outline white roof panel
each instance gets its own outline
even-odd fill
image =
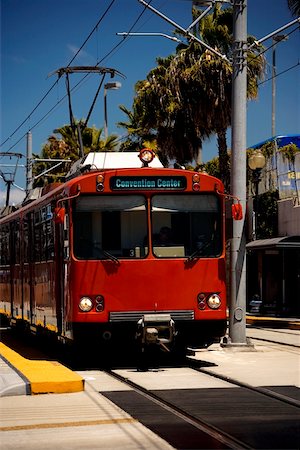
[[[142,168],[142,163],[139,158],[139,152],[92,152],[87,155],[81,160],[76,161],[72,166],[68,174],[68,175],[72,175],[77,172],[77,170],[87,165],[91,165],[91,170],[96,169],[102,170],[103,169],[110,169],[133,168]],[[162,168],[163,166],[159,159],[155,155],[155,157],[151,163],[149,163],[149,167],[158,168]]]

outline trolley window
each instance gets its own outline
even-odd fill
[[[137,195],[127,196],[86,196],[82,195],[74,202],[73,209],[73,223],[74,227],[73,246],[75,256],[80,259],[106,259],[110,256],[121,258],[139,258],[143,256],[142,248],[144,239],[147,234],[146,200],[144,196]]]
[[[21,251],[20,240],[20,222],[21,221],[17,220],[12,224],[13,230],[12,237],[13,241],[12,243],[12,247],[14,250],[12,253],[12,262],[15,264],[19,265],[21,260],[21,256],[20,251]]]
[[[196,257],[216,257],[220,255],[222,251],[221,226],[221,215],[219,202],[217,197],[213,194],[201,194],[197,195],[193,194],[169,195],[162,194],[153,196],[152,201],[152,232],[153,254],[157,257],[190,257],[193,255]]]
[[[10,236],[9,231],[9,225],[2,225],[0,228],[0,262],[1,266],[5,266],[10,264],[11,260],[11,253],[12,255],[11,248],[11,243],[9,237]]]

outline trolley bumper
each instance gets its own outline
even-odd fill
[[[136,337],[140,342],[143,347],[153,345],[157,345],[161,347],[164,351],[170,351],[168,346],[173,343],[174,339],[176,335],[175,328],[175,323],[170,314],[161,314],[147,314],[143,315],[141,319],[137,323],[137,330]]]

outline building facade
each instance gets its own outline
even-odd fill
[[[291,135],[289,136],[279,136],[255,145],[252,149],[261,149],[266,156],[266,165],[262,172],[262,177],[259,187],[259,195],[269,192],[277,191],[278,196],[276,225],[277,235],[264,239],[253,239],[252,220],[253,211],[252,207],[253,191],[249,186],[249,241],[247,245],[247,312],[254,312],[266,315],[285,317],[300,317],[300,135]]]

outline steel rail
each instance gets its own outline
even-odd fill
[[[157,395],[143,387],[115,372],[111,370],[105,370],[106,373],[121,382],[129,386],[140,395],[144,397],[190,424],[199,430],[207,434],[221,443],[227,445],[231,449],[244,449],[253,450],[252,447],[229,435],[223,431],[212,425],[191,415],[182,409],[161,398]]]
[[[295,407],[300,408],[300,401],[291,398],[281,394],[275,392],[263,387],[259,387],[253,386],[247,383],[236,380],[231,377],[210,372],[208,369],[197,367],[196,364],[197,362],[199,365],[199,361],[190,359],[192,358],[188,358],[188,367],[194,370],[207,375],[221,380],[231,384],[254,392],[280,401],[288,404]]]

